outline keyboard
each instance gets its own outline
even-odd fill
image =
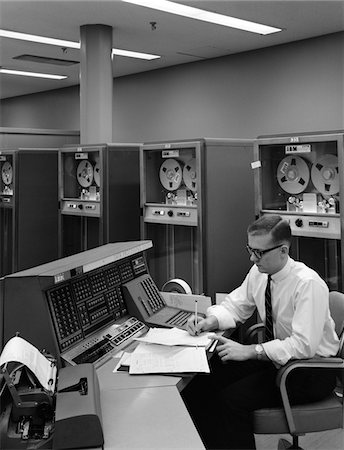
[[[142,322],[134,317],[130,317],[123,322],[118,324],[116,323],[106,327],[106,328],[87,338],[60,356],[70,364],[74,365],[86,363],[93,363],[97,369],[98,368],[112,357],[119,351],[130,345],[134,337],[138,337],[143,335],[148,331],[148,327]]]

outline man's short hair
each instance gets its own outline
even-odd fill
[[[251,235],[260,235],[271,234],[272,240],[275,245],[286,242],[286,243],[291,244],[291,229],[289,223],[280,216],[278,215],[263,215],[251,224],[248,226],[247,233]]]

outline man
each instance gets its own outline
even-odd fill
[[[220,305],[211,306],[207,312],[206,318],[191,317],[188,322],[188,331],[192,335],[205,331],[230,329],[245,321],[257,310],[266,327],[267,341],[260,345],[245,345],[223,337],[218,337],[217,354],[211,361],[212,370],[210,376],[199,376],[185,393],[185,400],[207,448],[236,448],[255,449],[252,421],[252,412],[260,408],[281,405],[281,397],[275,381],[278,368],[292,359],[310,358],[314,356],[325,357],[337,355],[339,344],[329,309],[329,289],[317,273],[302,263],[289,258],[291,232],[289,224],[278,215],[265,215],[249,226],[247,250],[254,264],[240,287],[231,292]],[[335,373],[324,372],[318,369],[308,370],[298,369],[289,377],[288,390],[293,404],[319,400],[329,394],[335,386]]]

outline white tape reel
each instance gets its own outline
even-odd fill
[[[83,160],[78,164],[77,171],[77,179],[80,185],[85,188],[90,186],[92,184],[94,173],[92,164],[87,160]]]
[[[289,155],[281,160],[277,169],[277,176],[278,182],[282,189],[286,192],[292,194],[298,194],[304,191],[309,183],[310,175],[309,169],[307,164],[304,159],[298,156],[293,155]]]
[[[172,191],[177,190],[180,186],[182,182],[182,168],[180,164],[177,160],[173,159],[167,159],[161,165],[159,174],[161,183],[166,190]]]
[[[197,180],[196,163],[196,159],[194,158],[185,164],[185,165],[183,169],[183,178],[184,182],[188,189],[189,189],[194,192],[198,191],[197,190]]]
[[[12,183],[13,175],[13,171],[12,166],[7,160],[3,165],[1,171],[1,176],[2,180],[5,185],[9,185]]]
[[[319,158],[313,165],[311,171],[311,175],[312,181],[315,187],[321,194],[326,195],[333,195],[339,193],[339,181],[338,164],[338,160],[337,156],[330,154],[326,154]]]
[[[164,292],[173,292],[183,294],[192,294],[192,292],[191,288],[185,280],[179,279],[175,278],[177,279],[172,279],[165,283],[162,287],[161,291]]]
[[[100,166],[99,162],[97,162],[94,167],[94,180],[97,186],[100,187]]]

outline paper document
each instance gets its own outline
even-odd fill
[[[53,392],[55,389],[56,377],[57,369],[54,363],[48,360],[38,349],[28,342],[20,337],[16,336],[9,340],[2,351],[0,358],[0,366],[9,362],[18,362],[25,365],[27,367],[33,372],[44,389]]]
[[[123,352],[122,356],[121,357],[113,370],[113,372],[121,371],[125,370],[128,371],[130,364],[131,353]]]
[[[141,343],[130,356],[129,374],[139,374],[158,373],[162,374],[200,372],[209,373],[210,371],[205,349],[204,347],[185,347],[181,346],[175,347],[171,347],[154,344],[149,344]]]
[[[164,345],[169,346],[184,346],[205,347],[211,343],[211,340],[208,336],[208,332],[199,334],[198,336],[191,336],[186,330],[182,330],[177,328],[168,329],[160,328],[151,328],[145,336],[137,338],[135,339],[141,342],[151,343]]]

